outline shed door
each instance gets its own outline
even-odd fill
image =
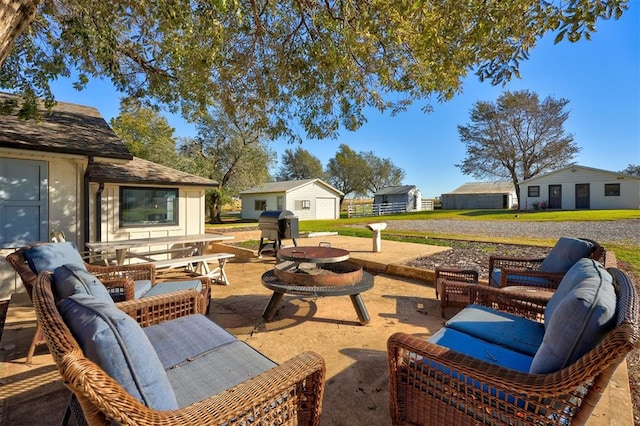
[[[576,184],[575,189],[575,209],[590,209],[590,185],[587,183],[584,184]]]
[[[336,205],[337,199],[333,198],[316,198],[316,219],[336,219],[335,215]]]
[[[548,190],[549,188],[549,200],[548,209],[562,209],[562,185],[549,185]]]
[[[5,158],[0,158],[0,246],[5,248],[20,247],[32,242],[41,241],[48,241],[48,220],[47,185],[48,167],[47,162],[43,161],[22,160]]]

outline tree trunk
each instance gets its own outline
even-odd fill
[[[15,39],[24,32],[35,18],[36,11],[38,6],[42,0],[1,0],[0,7],[0,69],[9,55],[14,45]]]
[[[217,224],[222,223],[221,216],[220,196],[215,190],[211,195],[209,210],[210,212],[210,223]]]

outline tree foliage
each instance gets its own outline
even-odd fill
[[[363,177],[363,182],[364,188],[368,194],[374,194],[380,189],[389,186],[397,186],[401,184],[405,176],[404,170],[394,165],[390,159],[385,159],[377,157],[372,151],[360,153],[367,165],[367,172]]]
[[[418,99],[428,111],[432,100],[445,101],[461,91],[462,80],[470,71],[498,85],[518,74],[519,63],[526,58],[541,36],[550,31],[557,32],[557,41],[589,38],[599,19],[619,18],[627,8],[627,0],[570,0],[559,2],[521,0],[499,1],[474,0],[464,1],[327,1],[321,2],[275,1],[201,0],[193,2],[169,0],[123,0],[111,3],[100,0],[68,0],[61,2],[34,0],[3,0],[4,14],[0,15],[0,87],[25,94],[27,112],[37,96],[53,101],[48,81],[78,72],[77,87],[82,89],[91,77],[109,78],[116,88],[131,97],[165,105],[195,123],[213,107],[231,118],[239,111],[260,111],[261,117],[253,122],[270,138],[300,139],[299,129],[311,138],[337,137],[339,129],[357,130],[366,120],[364,112],[367,107],[397,113]]]
[[[314,156],[308,151],[298,146],[295,150],[291,149],[286,149],[281,158],[281,163],[275,178],[279,181],[298,180],[316,178],[324,178],[324,173],[322,163],[318,158]]]
[[[342,202],[345,196],[351,194],[369,196],[382,187],[400,185],[404,175],[404,171],[395,165],[388,159],[381,159],[372,152],[355,152],[347,144],[341,144],[338,151],[334,157],[330,159],[327,165],[325,175],[330,183],[336,188],[343,192]]]
[[[568,165],[580,149],[573,140],[573,135],[564,133],[563,125],[569,114],[564,108],[570,101],[548,97],[541,101],[536,93],[528,91],[517,91],[512,93],[507,91],[494,102],[478,101],[473,107],[470,114],[471,123],[465,126],[458,125],[460,139],[466,146],[466,156],[461,164],[456,165],[465,174],[481,178],[506,178],[513,181],[519,197],[518,182],[549,171]]]
[[[170,126],[165,117],[161,116],[157,111],[151,108],[145,107],[134,101],[122,100],[120,106],[120,114],[110,121],[110,125],[119,138],[123,140],[131,153],[135,156],[179,170],[181,160],[176,150],[176,141],[174,135],[175,129]]]
[[[640,165],[637,165],[629,164],[626,169],[622,170],[621,173],[638,176],[640,176]]]
[[[275,155],[270,149],[267,141],[262,133],[256,129],[249,117],[230,117],[219,111],[215,111],[210,116],[202,118],[197,127],[197,136],[193,138],[185,138],[181,140],[180,153],[188,162],[187,172],[216,180],[219,184],[218,190],[208,192],[207,200],[211,222],[221,222],[220,214],[222,205],[229,200],[230,196],[269,180],[269,168],[275,159]]]

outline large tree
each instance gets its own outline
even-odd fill
[[[389,186],[397,186],[401,184],[405,176],[404,170],[394,164],[390,159],[377,157],[373,152],[361,152],[360,154],[367,164],[367,171],[363,178],[363,183],[365,188],[369,194],[374,194],[380,189]]]
[[[637,165],[629,164],[626,169],[622,170],[621,173],[625,173],[626,174],[640,176],[640,165]]]
[[[110,124],[114,131],[125,143],[133,155],[156,163],[165,165],[173,168],[180,169],[181,160],[176,150],[176,140],[174,136],[175,129],[169,125],[168,121],[154,109],[142,106],[137,102],[130,100],[122,100],[119,115],[111,120]]]
[[[342,192],[340,203],[344,201],[345,196],[352,194],[366,194],[366,189],[364,178],[368,172],[368,167],[364,158],[358,153],[345,144],[340,144],[339,150],[333,158],[329,159],[326,168],[326,175],[329,183]]]
[[[318,158],[314,156],[308,151],[298,146],[295,150],[291,149],[286,149],[282,155],[281,159],[281,163],[275,178],[279,181],[297,180],[315,178],[324,178],[324,173],[322,163]]]
[[[336,137],[340,127],[355,131],[365,122],[364,110],[368,107],[399,112],[418,99],[428,111],[430,100],[447,100],[460,91],[463,79],[470,71],[496,84],[510,80],[541,36],[553,30],[559,40],[575,41],[594,32],[599,19],[619,18],[627,7],[627,0],[570,0],[558,2],[522,0],[417,1],[359,0],[333,1],[200,0],[192,2],[169,0],[76,0],[54,1],[30,0],[2,0],[0,7],[0,87],[23,93],[28,102],[24,111],[28,117],[36,97],[53,98],[47,82],[57,77],[78,73],[77,87],[82,88],[91,76],[109,78],[116,88],[132,97],[165,104],[195,122],[213,107],[232,117],[238,111],[261,111],[262,117],[253,123],[266,131],[269,138],[300,138],[299,132],[315,138]]]
[[[180,152],[189,164],[188,172],[215,180],[219,183],[218,189],[208,192],[207,202],[211,223],[221,223],[221,206],[241,191],[270,180],[269,169],[275,158],[275,154],[271,151],[263,134],[255,129],[251,120],[247,117],[229,117],[223,112],[217,111],[201,119],[197,126],[198,132],[196,138],[185,138],[181,140]]]
[[[496,178],[507,178],[513,182],[519,199],[519,182],[535,176],[570,164],[573,158],[580,150],[573,139],[573,135],[565,133],[563,125],[570,114],[564,108],[570,101],[548,97],[541,101],[535,92],[526,91],[504,92],[495,102],[479,101],[473,106],[470,115],[471,123],[465,126],[458,125],[459,138],[466,146],[466,156],[461,164],[456,165],[464,173],[481,179],[489,177]]]

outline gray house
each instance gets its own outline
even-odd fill
[[[382,188],[375,193],[374,198],[374,204],[402,204],[406,205],[406,211],[416,211],[421,210],[422,202],[421,192],[413,185],[406,185],[402,186],[391,186]]]
[[[474,182],[466,183],[451,192],[442,194],[441,197],[442,209],[513,209],[519,207],[514,184],[510,181],[498,181],[496,182]]]
[[[578,165],[571,165],[552,172],[525,180],[520,183],[520,204],[523,210],[542,208],[570,210],[577,209],[640,209],[640,176],[636,176]]]
[[[264,210],[290,210],[301,220],[322,219],[338,219],[340,215],[340,198],[344,193],[318,178],[301,180],[270,182],[239,193],[242,202],[241,215],[242,219],[258,219]]]

